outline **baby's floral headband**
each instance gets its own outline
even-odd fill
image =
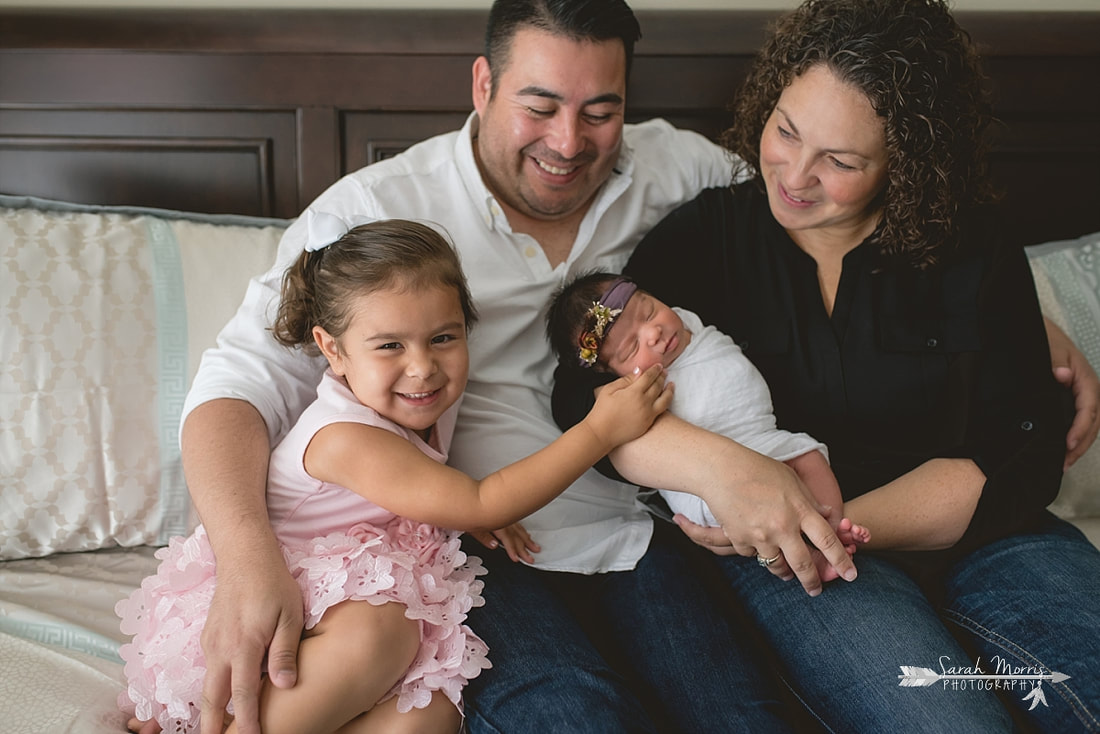
[[[619,277],[614,280],[599,298],[585,313],[584,322],[578,341],[578,356],[580,366],[588,368],[593,366],[598,360],[600,350],[606,337],[617,317],[621,314],[627,303],[637,289],[637,285],[626,277]]]

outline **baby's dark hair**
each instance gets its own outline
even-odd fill
[[[349,326],[354,297],[380,289],[396,288],[404,290],[435,286],[454,288],[458,295],[468,331],[478,318],[457,254],[442,235],[427,225],[411,221],[394,219],[377,221],[352,228],[335,242],[316,251],[304,251],[284,274],[279,307],[272,330],[276,341],[288,347],[300,346],[309,354],[320,354],[311,331],[318,325],[338,339]]]
[[[546,319],[546,334],[560,365],[572,369],[589,369],[600,372],[611,372],[605,362],[598,359],[590,368],[583,368],[579,362],[579,337],[585,325],[589,309],[598,301],[618,275],[604,271],[594,270],[580,275],[557,290],[551,299]]]

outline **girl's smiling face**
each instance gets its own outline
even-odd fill
[[[335,373],[343,377],[359,401],[393,422],[425,435],[444,411],[458,400],[466,386],[469,364],[465,321],[458,293],[451,287],[435,286],[413,290],[399,283],[393,288],[379,290],[358,297],[352,309],[348,328],[338,340],[320,327],[314,327],[315,340]]]
[[[655,364],[661,364],[667,368],[683,351],[690,342],[692,334],[687,330],[679,316],[669,307],[646,292],[638,290],[628,301],[608,331],[601,347],[600,352],[610,370],[620,376],[632,373],[636,368],[642,371]]]
[[[838,79],[825,65],[815,65],[796,78],[785,88],[765,126],[760,143],[760,167],[773,216],[798,241],[798,232],[815,231],[840,234],[845,241],[859,243],[875,229],[880,215],[879,195],[886,185],[888,157],[883,123],[863,93]]]

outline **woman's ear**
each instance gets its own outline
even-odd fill
[[[343,361],[337,339],[330,334],[322,326],[314,326],[312,330],[312,334],[316,344],[334,372],[339,375],[344,376]]]

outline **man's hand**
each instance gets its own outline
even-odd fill
[[[1066,470],[1075,463],[1094,442],[1100,430],[1100,380],[1086,358],[1061,329],[1049,319],[1044,318],[1051,354],[1051,360],[1054,376],[1058,381],[1072,390],[1075,400],[1076,414],[1066,438],[1066,453],[1064,466]]]
[[[534,563],[534,559],[531,553],[537,553],[541,551],[541,546],[532,539],[522,524],[517,522],[503,528],[492,531],[485,530],[469,531],[470,535],[487,548],[492,549],[502,547],[513,562],[524,561],[528,563]]]
[[[255,557],[247,567],[223,570],[220,565],[215,593],[201,639],[207,669],[204,681],[201,708],[201,734],[222,734],[226,703],[232,698],[236,725],[240,734],[260,734],[258,708],[263,660],[267,653],[267,671],[272,683],[279,688],[291,688],[297,680],[297,657],[303,625],[303,609],[301,591],[289,573],[281,554],[276,547],[274,552]]]

